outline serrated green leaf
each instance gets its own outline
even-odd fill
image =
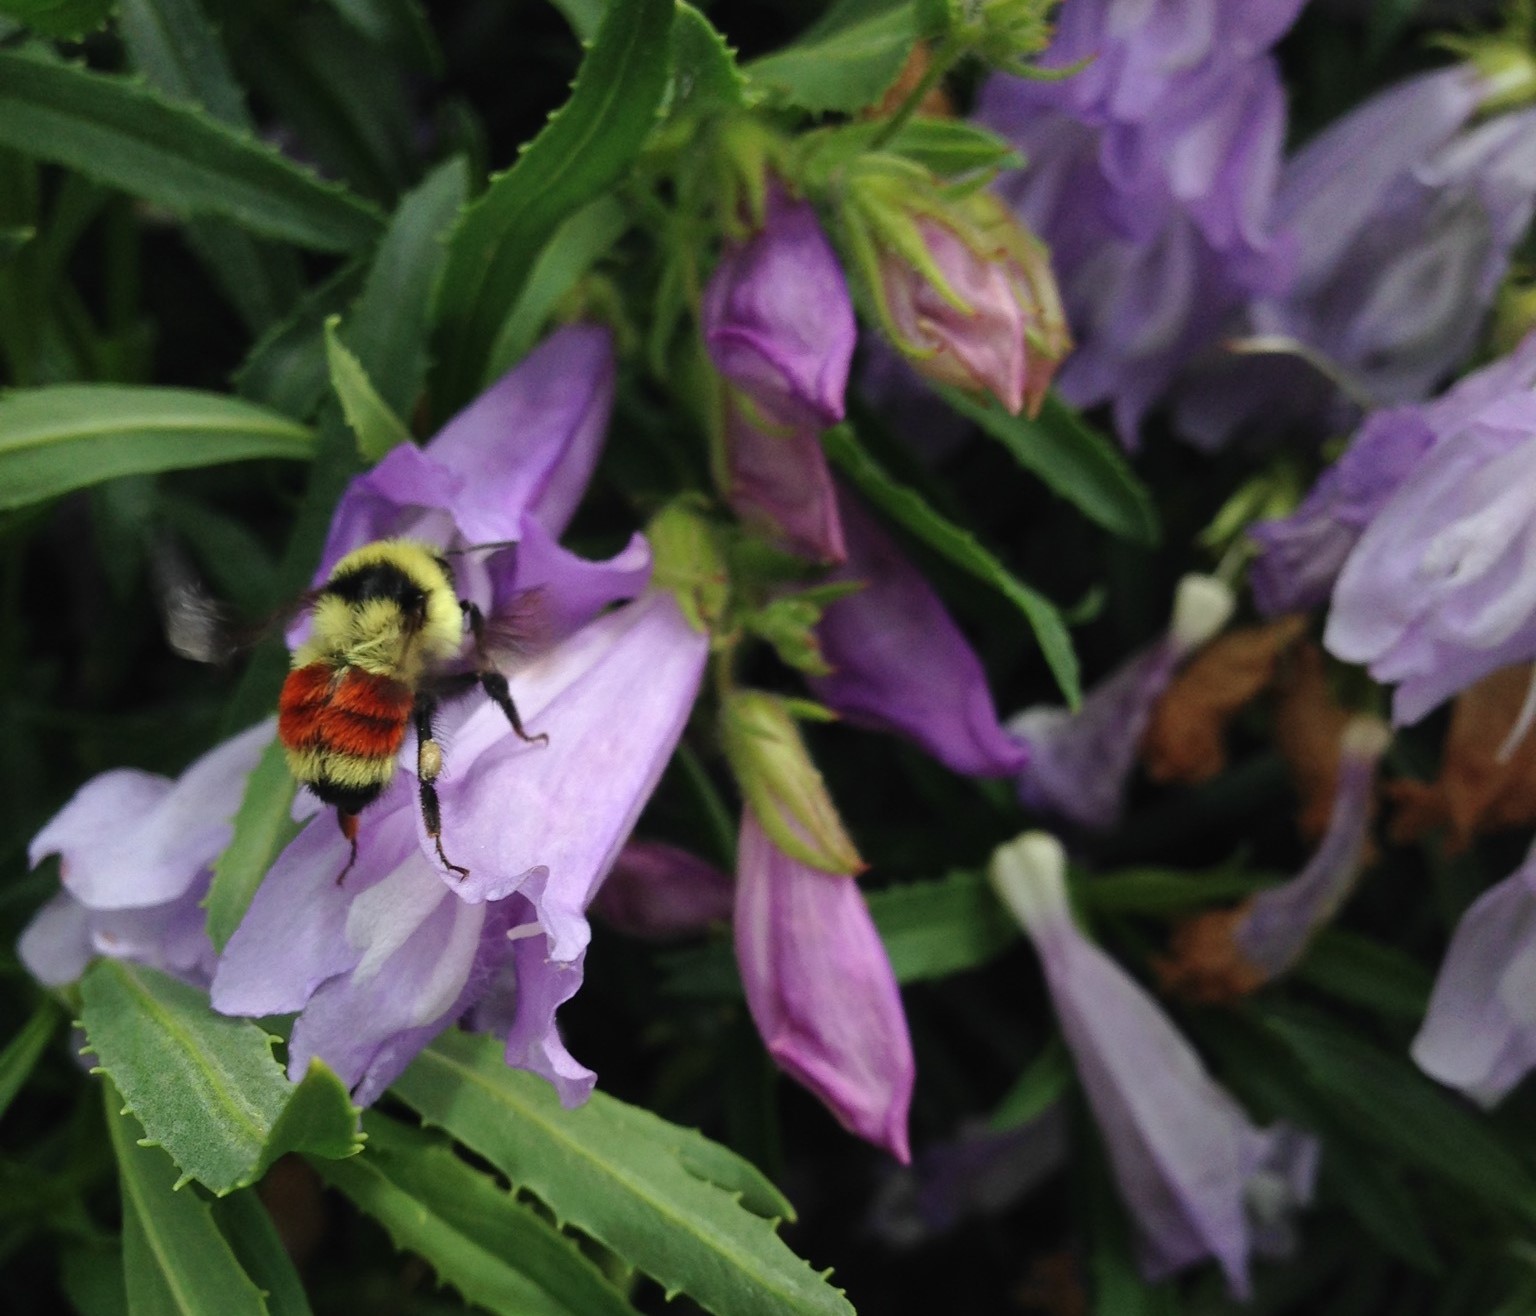
[[[197,107],[169,100],[144,83],[14,51],[0,51],[0,143],[34,157],[62,164],[100,182],[185,215],[222,215],[250,230],[320,250],[347,251],[366,243],[378,234],[382,222],[378,212],[340,187],[324,182],[250,136],[225,125]]]
[[[62,1020],[62,1014],[52,999],[44,997],[39,1003],[25,1025],[0,1053],[0,1118],[4,1114],[40,1059]]]
[[[453,235],[435,309],[442,347],[434,398],[442,415],[462,405],[484,385],[495,336],[508,309],[522,293],[539,252],[565,219],[607,191],[622,176],[652,129],[668,76],[673,0],[619,0],[611,6],[576,78],[570,100],[552,118],[511,169],[493,179],[485,194],[465,212]]]
[[[46,36],[70,40],[77,39],[103,26],[115,6],[115,0],[0,0],[0,15],[11,18]]]
[[[722,35],[699,10],[684,0],[678,0],[672,34],[672,83],[667,112],[672,114],[716,112],[740,108],[745,102],[746,80],[736,64],[734,53]]]
[[[276,857],[300,828],[291,818],[291,806],[297,787],[280,742],[275,737],[263,752],[247,783],[234,823],[233,838],[215,862],[212,883],[203,904],[207,911],[207,933],[215,948],[221,952],[242,919],[260,883]]]
[[[917,492],[896,482],[859,444],[850,427],[842,425],[825,432],[823,441],[829,456],[869,500],[939,554],[1001,592],[1014,603],[1029,622],[1044,657],[1069,706],[1076,709],[1081,697],[1079,670],[1073,646],[1059,610],[1043,596],[1016,578],[996,557],[978,543],[971,534],[938,513]]]
[[[267,1316],[260,1291],[245,1273],[212,1218],[208,1205],[192,1191],[172,1191],[173,1171],[163,1151],[139,1144],[137,1123],[131,1115],[119,1113],[123,1100],[110,1081],[103,1083],[107,1122],[120,1171],[123,1219],[123,1254],[129,1316]]]
[[[596,1093],[579,1109],[564,1110],[548,1082],[505,1065],[500,1044],[491,1038],[452,1031],[437,1039],[392,1089],[429,1123],[442,1127],[548,1205],[561,1220],[585,1232],[670,1290],[681,1290],[717,1316],[789,1316],[793,1313],[852,1313],[847,1300],[786,1247],[770,1221],[745,1209],[749,1202],[782,1210],[788,1205],[754,1168],[694,1133],[669,1124],[650,1113]]]
[[[626,210],[613,196],[604,196],[571,215],[556,231],[537,258],[517,302],[498,331],[490,360],[489,373],[494,376],[508,370],[534,346],[539,334],[561,300],[630,226]]]
[[[299,1085],[290,1084],[271,1053],[272,1038],[255,1023],[214,1014],[202,992],[150,968],[121,960],[98,960],[81,979],[82,1022],[100,1067],[111,1077],[152,1141],[165,1148],[182,1172],[220,1194],[253,1182],[276,1157],[290,1150],[341,1158],[357,1151],[356,1113],[339,1078],[316,1059]]]
[[[875,102],[894,80],[921,34],[916,7],[908,0],[840,0],[792,44],[748,64],[744,70],[752,84],[777,101],[813,112],[853,112]]]
[[[983,402],[951,388],[941,388],[940,393],[954,410],[974,421],[985,434],[998,441],[1021,464],[1090,519],[1112,533],[1142,544],[1154,545],[1160,537],[1159,521],[1151,494],[1116,447],[1052,395],[1048,397],[1037,419],[1011,415],[994,401]]]
[[[211,1208],[214,1221],[246,1274],[264,1294],[268,1316],[313,1316],[302,1282],[265,1207],[251,1189],[236,1192],[215,1201]]]
[[[325,345],[332,388],[339,401],[348,424],[356,437],[360,456],[367,462],[376,462],[398,445],[411,442],[411,435],[404,424],[381,398],[363,366],[341,341],[336,330],[340,318],[332,316],[325,324]]]
[[[191,390],[94,384],[68,384],[15,390],[0,396],[0,510],[18,507],[119,476],[206,466],[257,458],[310,459],[314,450],[314,433],[286,417],[236,398]]]
[[[470,1302],[504,1316],[633,1316],[634,1309],[577,1246],[531,1207],[459,1157],[449,1143],[371,1111],[364,1119],[369,1148],[364,1155],[345,1162],[311,1162],[321,1178],[382,1224],[398,1247],[417,1253]]]

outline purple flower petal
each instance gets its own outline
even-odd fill
[[[509,1064],[543,1076],[555,1087],[563,1105],[569,1108],[579,1105],[591,1094],[596,1075],[569,1055],[555,1022],[555,1012],[581,988],[584,971],[584,951],[571,960],[557,961],[550,958],[548,937],[536,935],[517,939],[513,951],[517,977],[516,1013],[507,1036],[506,1057]]]
[[[17,951],[22,964],[35,979],[45,987],[57,987],[77,980],[96,953],[91,938],[91,912],[67,892],[60,892],[43,905],[27,926],[18,942]]]
[[[817,697],[852,723],[903,735],[956,772],[980,776],[1004,776],[1017,772],[1024,762],[1024,750],[1000,727],[982,663],[929,584],[854,497],[840,490],[838,503],[848,546],[848,560],[830,579],[864,581],[865,588],[828,605],[816,633],[832,674],[809,682]]]
[[[796,553],[819,562],[842,563],[847,553],[833,479],[816,429],[803,426],[781,430],[755,420],[740,400],[725,400],[725,437],[729,478],[728,499],[740,518]]]
[[[887,955],[854,878],[820,872],[787,857],[773,845],[749,809],[741,821],[734,928],[737,954],[749,1009],[770,1054],[782,1069],[815,1094],[847,1130],[888,1150],[901,1162],[909,1160],[907,1125],[915,1068],[901,997]]]
[[[694,934],[730,919],[734,901],[732,880],[712,864],[667,842],[631,841],[623,848],[613,870],[594,897],[591,908],[602,920],[631,936],[651,940],[666,940]]]

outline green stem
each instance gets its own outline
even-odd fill
[[[903,128],[927,96],[951,70],[963,52],[963,46],[952,37],[947,39],[935,50],[929,67],[917,84],[903,100],[871,143],[870,150],[878,150],[887,145]]]

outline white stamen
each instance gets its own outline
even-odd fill
[[[515,926],[507,930],[505,936],[510,943],[538,936],[545,935],[545,930],[541,923],[535,921]]]

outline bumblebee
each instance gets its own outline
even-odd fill
[[[548,741],[526,733],[504,677],[487,652],[487,624],[477,605],[459,597],[446,555],[434,545],[407,539],[390,539],[367,544],[343,556],[320,589],[309,596],[310,636],[296,651],[279,700],[278,734],[294,776],[324,802],[336,808],[340,829],[352,848],[338,885],[357,859],[358,815],[389,785],[408,724],[416,728],[420,804],[426,830],[442,863],[462,881],[469,870],[448,860],[441,839],[441,811],[435,783],[443,768],[442,748],[433,736],[433,720],[441,705],[478,687],[503,710],[514,732],[524,741]],[[468,628],[473,664],[465,670],[458,664]]]

